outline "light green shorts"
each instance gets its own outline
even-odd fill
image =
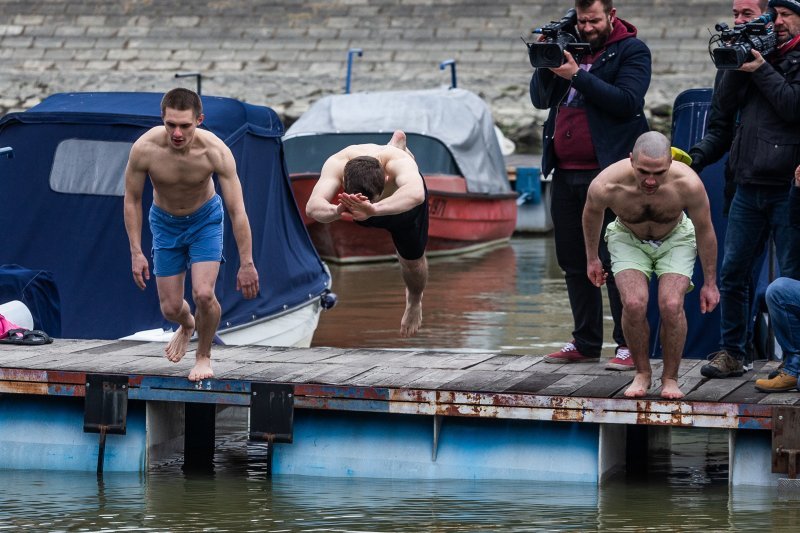
[[[642,241],[617,219],[609,224],[605,233],[605,238],[611,258],[612,270],[614,275],[623,270],[632,269],[641,271],[649,280],[653,273],[658,277],[666,273],[682,274],[690,279],[689,291],[694,287],[691,281],[697,254],[696,236],[693,224],[687,216],[683,215],[681,222],[661,241]]]

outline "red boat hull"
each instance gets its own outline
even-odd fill
[[[425,178],[429,194],[429,237],[426,254],[430,256],[453,254],[466,252],[508,240],[515,229],[517,213],[516,193],[496,195],[469,193],[465,191],[464,179],[459,176],[432,175]],[[290,176],[295,198],[315,247],[320,256],[329,261],[344,263],[389,260],[394,258],[395,251],[390,235],[385,230],[363,227],[350,220],[340,220],[326,224],[319,223],[305,215],[305,207],[312,190],[318,179],[319,174],[295,174]]]

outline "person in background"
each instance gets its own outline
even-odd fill
[[[720,102],[719,93],[719,86],[724,70],[717,70],[705,134],[702,139],[689,149],[688,153],[692,160],[690,165],[695,172],[699,174],[708,166],[718,161],[729,151],[734,136],[736,120],[739,111],[737,108],[723,109]],[[768,0],[733,0],[732,11],[734,18],[734,26],[753,20],[763,14],[767,9]],[[726,179],[725,188],[726,204],[730,204],[735,188],[730,172],[726,168]]]
[[[800,372],[800,281],[791,278],[781,277],[772,282],[767,289],[766,300],[772,326],[777,340],[783,352],[783,359],[782,368],[774,375],[756,380],[755,385],[756,389],[763,392],[781,392],[796,389]],[[795,170],[793,183],[790,194],[790,223],[796,227],[800,227],[800,165]]]
[[[729,155],[729,165],[736,187],[729,213],[720,278],[721,337],[720,350],[709,355],[710,362],[701,367],[701,374],[708,378],[723,378],[741,375],[751,367],[748,345],[748,334],[751,311],[751,278],[755,262],[764,252],[766,243],[772,234],[778,267],[782,276],[796,279],[800,278],[800,227],[789,223],[789,193],[800,148],[800,138],[797,134],[800,124],[800,6],[800,0],[770,0],[768,6],[776,11],[774,26],[778,44],[777,50],[766,59],[755,49],[751,52],[752,60],[746,62],[737,70],[725,70],[718,86],[720,108],[724,110],[739,109],[739,118]]]
[[[564,272],[574,325],[573,339],[560,350],[545,357],[546,362],[557,363],[599,362],[603,341],[603,301],[601,289],[587,280],[585,247],[581,219],[589,186],[602,169],[628,156],[637,137],[649,129],[643,108],[645,95],[651,80],[651,55],[647,46],[637,38],[637,29],[631,24],[619,18],[611,0],[576,0],[577,28],[581,41],[591,44],[591,52],[576,59],[568,51],[564,51],[564,63],[558,68],[537,68],[530,81],[530,97],[535,108],[551,110],[544,126],[542,168],[544,176],[553,171],[551,211],[558,264]],[[614,325],[613,338],[617,345],[614,357],[606,364],[609,369],[632,370],[634,366],[621,326],[622,306],[614,278],[611,274],[607,280],[607,292]],[[605,242],[600,242],[599,256],[609,272],[610,260]],[[604,227],[615,218],[609,210],[604,216]]]

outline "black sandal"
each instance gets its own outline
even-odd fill
[[[52,343],[53,339],[48,334],[41,330],[29,330],[22,328],[18,328],[9,330],[8,330],[3,338],[0,338],[0,343],[22,345],[42,345]]]

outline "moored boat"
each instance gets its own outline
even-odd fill
[[[517,195],[511,190],[488,106],[476,94],[460,89],[434,89],[430,90],[359,93],[328,96],[319,100],[290,127],[284,137],[288,168],[296,200],[317,251],[326,260],[342,263],[393,259],[395,251],[388,233],[379,229],[362,227],[345,218],[328,224],[320,224],[304,215],[305,205],[327,157],[349,145],[370,143],[386,144],[395,130],[403,130],[407,136],[407,143],[419,166],[429,192],[429,237],[427,255],[434,256],[467,252],[507,241],[514,231],[517,214]]]
[[[8,230],[0,251],[0,264],[14,264],[51,273],[60,295],[60,336],[71,338],[159,340],[170,338],[172,326],[161,315],[154,278],[143,292],[134,285],[130,270],[130,255],[123,220],[124,170],[132,143],[148,129],[161,124],[159,93],[75,93],[53,95],[26,112],[8,114],[0,120],[0,145],[13,148],[14,158],[3,162],[2,173],[5,193],[0,200],[0,224]],[[217,338],[224,343],[309,346],[329,290],[330,275],[309,240],[293,198],[285,166],[282,141],[283,126],[273,110],[225,98],[204,96],[205,128],[216,134],[231,148],[236,162],[253,236],[253,252],[263,288],[255,299],[245,300],[236,289],[238,254],[229,219],[225,220],[223,263],[217,283],[217,295],[223,311]],[[152,239],[144,212],[142,246],[149,250]],[[143,196],[143,211],[149,208],[153,192],[148,181]],[[191,302],[190,287],[187,283],[187,300]]]

